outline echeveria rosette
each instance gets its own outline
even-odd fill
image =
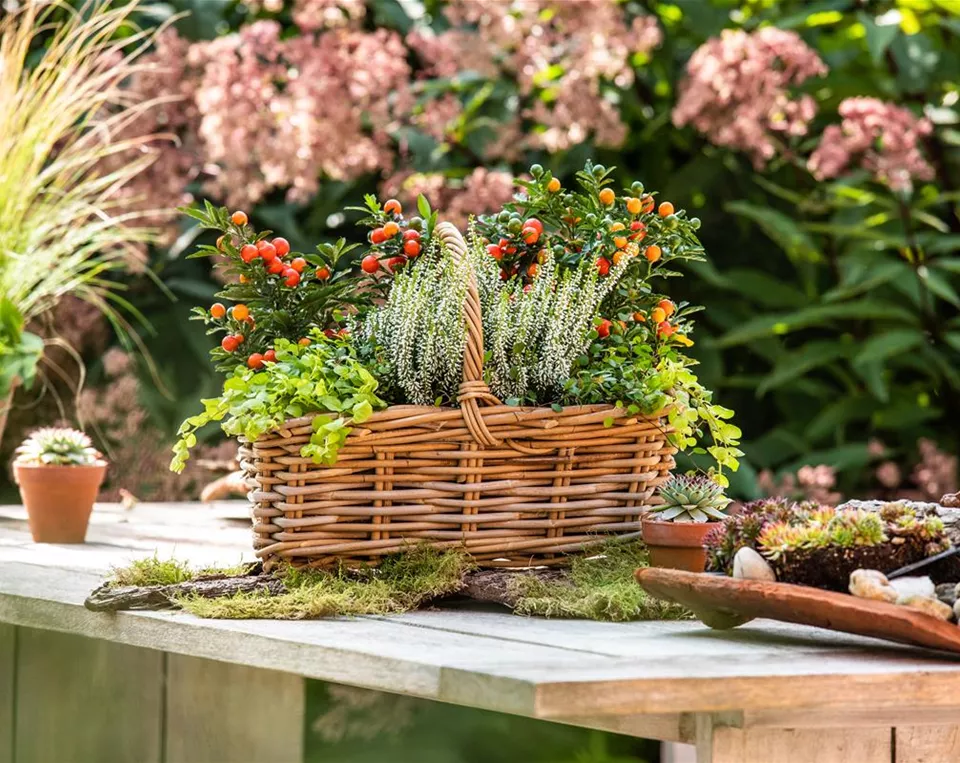
[[[317,412],[310,441],[301,448],[301,454],[319,464],[331,465],[336,462],[337,453],[351,431],[351,424],[363,422],[376,410],[387,406],[376,394],[378,380],[357,358],[355,349],[349,339],[329,338],[316,329],[308,346],[281,339],[275,342],[276,361],[266,362],[259,370],[238,366],[224,383],[222,395],[202,401],[205,411],[186,420],[180,428],[171,469],[180,473],[189,457],[189,450],[197,443],[196,430],[211,422],[221,420],[224,433],[252,441],[278,427],[287,420]]]

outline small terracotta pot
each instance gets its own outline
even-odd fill
[[[714,522],[697,523],[693,522],[673,522],[642,519],[642,537],[649,549],[651,566],[677,569],[695,572],[703,572],[705,568],[706,554],[703,545],[704,537],[720,523]]]
[[[40,543],[84,543],[91,512],[108,465],[104,463],[86,466],[46,465],[25,464],[14,462],[14,475],[27,511],[30,530],[34,541]]]

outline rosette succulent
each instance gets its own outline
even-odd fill
[[[659,488],[658,493],[665,503],[651,509],[657,520],[663,521],[704,523],[712,520],[724,520],[727,516],[725,511],[730,502],[723,492],[723,487],[707,476],[674,475]]]
[[[102,460],[102,456],[93,446],[91,439],[84,433],[70,428],[46,427],[34,431],[16,450],[16,462],[23,464],[89,466],[94,465]]]

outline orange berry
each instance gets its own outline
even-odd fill
[[[384,242],[387,238],[384,231],[384,228],[379,227],[371,231],[370,238],[372,244],[377,245]]]
[[[527,275],[531,278],[533,278],[536,276],[538,269],[538,265],[535,263],[531,263],[526,270]]]
[[[246,225],[248,221],[248,217],[246,213],[242,211],[235,211],[231,216],[231,221],[234,225],[238,226],[242,226]]]
[[[264,262],[267,264],[267,269],[268,273],[275,275],[282,273],[286,266],[281,259],[275,257],[275,258],[268,262]]]
[[[524,227],[521,232],[521,236],[524,242],[529,245],[535,244],[538,241],[540,233],[534,228],[530,227]]]
[[[307,346],[311,344],[311,340],[308,338],[304,337],[298,340],[298,345],[303,346]]]
[[[628,239],[625,237],[614,237],[614,244],[618,249],[622,249],[626,247],[628,243]]]
[[[393,237],[399,233],[400,231],[399,225],[393,221],[386,223],[383,227],[383,232],[384,236],[388,239]]]
[[[237,336],[233,335],[227,335],[221,340],[221,348],[228,352],[234,352],[238,347],[240,342],[238,340]]]
[[[325,265],[316,271],[316,277],[320,280],[328,280],[331,276],[331,272]]]
[[[402,211],[402,207],[399,201],[395,199],[390,199],[386,201],[383,208],[385,213],[399,215]]]
[[[671,325],[665,321],[658,324],[658,335],[662,338],[666,338],[671,336],[677,331],[677,327]]]
[[[283,277],[285,285],[292,288],[299,284],[301,278],[300,273],[292,268],[289,267],[282,271],[281,276]]]
[[[665,310],[659,307],[657,307],[652,310],[651,314],[651,318],[655,323],[659,324],[665,321],[667,316]]]
[[[237,304],[232,309],[232,316],[235,320],[240,321],[246,320],[250,315],[248,306],[242,304]]]
[[[601,203],[607,206],[611,206],[616,200],[616,196],[613,190],[608,188],[603,188],[599,193],[599,199]]]
[[[245,340],[245,338],[243,334],[237,333],[239,334],[234,335],[235,338],[238,344],[242,344]]]
[[[532,228],[536,230],[538,234],[542,234],[544,230],[543,223],[536,218],[528,218],[523,224],[523,228]]]
[[[652,244],[646,248],[645,253],[646,258],[651,264],[656,262],[662,257],[662,251],[660,247],[654,244]]]
[[[258,369],[263,366],[263,363],[265,358],[263,354],[259,353],[253,353],[248,357],[247,364],[249,368],[254,369]]]
[[[302,273],[305,268],[307,264],[305,259],[301,257],[297,257],[290,261],[290,268],[294,270],[299,273]]]
[[[641,197],[642,213],[646,214],[652,212],[654,208],[655,203],[653,197],[648,195],[644,195],[646,196]]]
[[[614,265],[618,265],[623,259],[626,255],[625,251],[617,250],[613,255],[612,260]]]
[[[224,241],[226,238],[226,234],[219,236],[216,242],[216,247],[220,252],[224,251],[223,246]]]
[[[289,253],[291,248],[289,242],[285,238],[279,237],[274,239],[272,243],[278,255],[282,257]]]
[[[268,349],[263,355],[263,360],[269,362],[276,362],[276,352],[272,349]]]
[[[658,214],[662,217],[666,217],[674,213],[674,205],[669,202],[662,202],[659,206],[658,210]]]
[[[210,313],[213,318],[218,319],[223,318],[226,314],[226,309],[224,305],[220,303],[214,303],[210,309]]]
[[[241,248],[240,253],[241,258],[245,263],[249,263],[254,259],[259,256],[259,251],[258,247],[252,244],[246,244]]]
[[[560,181],[556,178],[552,178],[547,184],[547,188],[548,192],[553,193],[557,193],[561,189],[561,185]]]
[[[674,313],[676,309],[675,305],[671,300],[667,299],[663,299],[658,303],[658,307],[664,310],[665,315],[667,318],[671,317]]]
[[[646,317],[642,312],[638,311],[633,313],[633,320],[637,322],[646,322]]]
[[[603,319],[595,328],[598,334],[599,338],[605,338],[609,336],[612,323],[609,319]]]
[[[371,254],[364,257],[361,263],[361,267],[364,272],[370,274],[375,273],[380,268],[380,264],[379,260],[376,256]]]
[[[642,212],[643,208],[643,204],[639,198],[634,197],[627,200],[627,209],[630,214],[634,215],[638,215]]]
[[[248,283],[248,279],[244,274],[240,274],[238,279],[240,284],[244,284]]]
[[[270,262],[278,257],[278,252],[275,246],[266,241],[262,241],[257,243],[257,248],[260,255],[266,262]]]
[[[421,245],[418,240],[412,239],[404,241],[403,250],[405,254],[411,257],[417,256],[421,250]]]
[[[609,273],[610,267],[610,261],[605,258],[601,257],[596,262],[597,267],[601,276],[605,276]]]
[[[626,226],[621,222],[616,222],[610,226],[610,232],[616,232],[624,230]]]

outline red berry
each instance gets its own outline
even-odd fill
[[[517,250],[518,249],[514,246],[511,245],[506,247],[504,251],[507,255],[511,255],[516,254]]]
[[[395,199],[390,199],[386,201],[383,208],[385,213],[399,215],[402,211],[401,205],[399,201]]]
[[[240,256],[245,263],[249,263],[259,255],[259,249],[254,244],[245,244],[240,251]]]
[[[503,253],[502,248],[495,244],[488,244],[487,249],[488,253],[495,259],[499,261],[503,258]]]
[[[403,250],[408,256],[413,257],[417,256],[421,250],[421,246],[419,242],[415,240],[409,240],[404,242],[403,246]]]
[[[301,257],[297,257],[290,261],[289,267],[301,274],[305,268],[307,264],[306,260]]]
[[[337,333],[334,329],[330,328],[326,328],[328,329],[324,329],[323,334],[328,338],[334,338]],[[304,342],[301,340],[301,344]]]
[[[272,243],[276,251],[279,256],[284,256],[290,252],[290,244],[285,238],[279,237],[274,239]]]
[[[299,284],[301,278],[300,273],[292,268],[288,267],[282,271],[281,276],[283,277],[285,285],[292,288]]]
[[[276,362],[276,354],[275,350],[271,349],[266,351],[263,355],[263,360],[269,362]]]
[[[224,317],[226,313],[226,309],[224,305],[220,303],[214,303],[210,309],[210,313],[212,317],[216,319],[220,319]]]
[[[538,241],[540,233],[534,228],[530,227],[524,227],[521,232],[521,236],[524,242],[529,245],[535,244]]]
[[[535,277],[537,273],[538,269],[538,265],[535,263],[531,263],[526,270],[527,275],[531,278]]]
[[[610,261],[603,257],[600,257],[596,262],[597,267],[601,276],[605,276],[609,273],[610,267]]]
[[[331,272],[325,265],[316,271],[316,275],[317,279],[322,280],[328,280],[331,276]]]
[[[246,214],[242,211],[235,211],[231,216],[231,221],[235,225],[239,226],[243,226],[247,224],[248,218]]]
[[[605,338],[609,336],[611,327],[612,325],[611,321],[607,319],[603,319],[600,324],[595,327],[599,338]]]
[[[235,335],[227,335],[221,340],[221,348],[228,352],[235,352],[240,343]]]
[[[510,245],[510,241],[505,238],[501,238],[498,243],[498,245],[502,250],[506,250]]]
[[[387,265],[392,269],[390,270],[395,270],[405,265],[407,261],[404,257],[400,256],[396,256],[391,258],[387,261]]]
[[[670,325],[666,320],[658,324],[658,334],[660,338],[666,338],[672,335],[677,332],[677,327]]]
[[[538,219],[534,218],[530,218],[524,222],[523,227],[526,228],[528,227],[533,228],[537,231],[538,234],[542,234],[544,229],[542,223]]]
[[[267,267],[268,273],[275,275],[281,274],[286,268],[285,264],[278,258],[275,258],[269,262]]]
[[[243,334],[238,333],[234,335],[235,341],[236,339],[237,344],[242,344],[245,340],[245,338]]]
[[[387,238],[382,227],[381,228],[377,228],[371,231],[370,238],[371,242],[375,245],[383,243]]]
[[[248,367],[252,369],[257,369],[262,367],[265,358],[263,354],[259,353],[253,353],[248,357],[247,362]]]
[[[413,229],[409,229],[403,232],[403,241],[414,240],[419,240],[421,237],[421,233],[418,231]]]
[[[278,254],[276,247],[265,241],[261,241],[257,246],[261,257],[266,261],[269,262],[276,258]]]
[[[375,273],[380,268],[380,264],[379,260],[376,256],[371,254],[364,257],[361,263],[361,267],[363,271],[369,274]]]

